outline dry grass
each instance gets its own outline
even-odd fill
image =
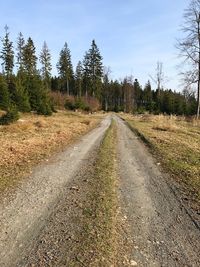
[[[200,121],[193,119],[189,119],[182,117],[158,115],[160,116],[146,115],[140,116],[122,115],[134,129],[135,128],[154,149],[154,151],[162,164],[172,175],[175,179],[184,184],[185,188],[197,199],[200,199]]]
[[[52,153],[57,151],[94,127],[95,127],[102,117],[102,115],[83,115],[83,114],[61,111],[50,117],[47,117],[30,114],[23,115],[19,121],[9,126],[0,126],[0,190],[2,190],[9,186],[14,185],[19,178],[31,171],[31,167],[35,164],[47,158]]]

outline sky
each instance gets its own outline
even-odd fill
[[[67,42],[71,52],[73,66],[76,67],[78,61],[83,59],[85,53],[90,47],[94,38],[103,58],[103,64],[111,69],[111,79],[121,79],[128,75],[133,75],[143,86],[150,79],[150,75],[154,76],[157,62],[159,61],[163,63],[163,70],[166,77],[165,87],[175,90],[181,90],[179,70],[177,67],[182,61],[178,56],[178,52],[175,46],[177,38],[180,38],[181,34],[180,28],[183,23],[183,14],[190,1],[186,0],[111,0],[31,0],[1,0],[0,11],[0,36],[3,37],[5,33],[4,26],[8,25],[11,39],[15,46],[18,33],[21,31],[26,39],[30,36],[33,40],[39,54],[45,40],[51,52],[53,69],[52,74],[57,76],[56,64],[58,60],[60,51],[63,47],[65,42]]]

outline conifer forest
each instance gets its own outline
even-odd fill
[[[21,32],[19,34],[16,42],[10,40],[9,26],[5,25],[5,35],[1,38],[0,55],[2,69],[0,75],[0,108],[7,112],[0,120],[2,124],[18,119],[18,112],[28,112],[32,111],[44,115],[50,115],[56,111],[56,92],[61,96],[65,96],[65,107],[72,110],[79,109],[91,110],[90,103],[95,102],[98,109],[103,109],[104,111],[144,113],[146,112],[156,114],[195,115],[197,103],[195,92],[185,88],[182,92],[178,92],[169,88],[164,88],[162,84],[163,75],[162,68],[162,63],[158,62],[155,72],[155,77],[147,80],[146,84],[142,86],[137,78],[131,75],[118,80],[114,80],[110,78],[111,69],[103,65],[103,57],[97,45],[95,40],[92,40],[91,46],[85,53],[76,66],[72,65],[71,53],[67,42],[65,42],[59,54],[56,67],[58,75],[53,76],[52,73],[51,53],[47,43],[44,43],[40,53],[36,55],[36,49],[33,38],[29,37],[26,41]],[[40,68],[37,67],[40,63]]]

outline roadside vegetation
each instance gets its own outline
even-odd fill
[[[44,160],[47,160],[48,156],[57,151],[61,150],[62,147],[76,140],[79,136],[96,127],[103,115],[86,115],[79,113],[60,111],[48,117],[32,114],[25,114],[21,115],[21,119],[10,125],[0,126],[0,144],[1,142],[0,150],[0,191],[4,190],[7,187],[13,186],[21,177],[30,173],[32,166]]]
[[[160,116],[146,115],[135,116],[131,115],[123,115],[122,117],[126,120],[133,129],[150,147],[157,157],[158,163],[161,163],[164,168],[173,176],[175,180],[182,184],[186,192],[190,194],[191,198],[200,201],[200,121],[193,119],[188,119],[183,117],[158,115]],[[185,198],[187,201],[187,196]]]

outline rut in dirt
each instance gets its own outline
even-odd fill
[[[127,126],[125,122],[116,117],[118,129],[118,168],[120,179],[120,184],[119,188],[122,210],[129,225],[130,233],[132,241],[132,259],[140,266],[164,266],[168,267],[181,266],[191,266],[196,267],[200,266],[200,232],[197,226],[188,214],[174,193],[171,182],[166,175],[162,174],[158,168],[155,161],[149,153],[146,147],[139,139]]]

